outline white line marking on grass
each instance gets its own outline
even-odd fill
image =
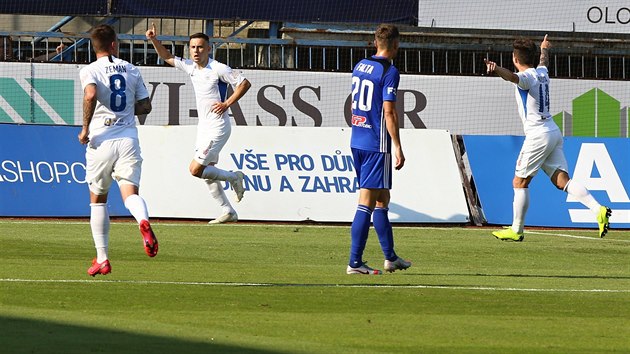
[[[601,240],[613,241],[620,242],[630,242],[630,240],[620,239],[603,238],[584,236],[573,235],[557,233],[544,232],[528,231],[525,233],[532,234],[562,237],[581,239],[596,240],[600,241]]]
[[[27,224],[31,225],[42,224],[65,225],[88,225],[91,223],[86,218],[86,221],[54,220],[0,220],[0,224]],[[122,222],[110,222],[113,224],[125,224]]]
[[[630,293],[630,289],[560,289],[528,288],[507,288],[475,286],[424,285],[417,285],[403,284],[399,285],[391,284],[303,284],[281,283],[256,283],[234,282],[202,282],[168,281],[118,280],[55,279],[23,279],[3,278],[0,282],[45,283],[69,283],[92,284],[106,283],[113,284],[150,285],[204,286],[250,287],[304,287],[345,288],[393,288],[416,289],[436,289],[459,290],[486,291],[504,291],[527,292],[567,292],[600,293]]]
[[[218,225],[208,226],[206,221],[201,221],[197,222],[193,221],[189,222],[156,222],[153,224],[161,227],[180,227],[184,226],[199,227],[250,227],[255,226],[264,227],[287,228],[350,228],[350,226],[331,225],[321,224],[323,225],[281,224],[263,224],[250,224],[246,222],[240,223],[234,223],[227,225]],[[525,234],[530,234],[592,240],[603,242],[618,242],[629,243],[630,240],[624,239],[616,239],[608,237],[602,238],[586,236],[582,236],[558,233],[552,231],[548,232],[533,231],[527,230]],[[61,224],[66,225],[89,225],[89,221],[63,220],[4,220],[0,219],[0,224],[4,223],[9,224],[37,224],[48,223],[57,225]],[[452,227],[448,226],[441,227],[429,226],[393,226],[398,229],[418,229],[440,231],[450,231],[454,229],[460,230],[477,231],[486,232],[486,229],[461,227],[457,226]],[[131,225],[136,222],[131,219],[127,221],[112,221],[111,224],[118,225]],[[584,231],[583,229],[567,230],[568,231]]]

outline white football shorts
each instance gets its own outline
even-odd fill
[[[527,135],[526,137],[516,163],[515,176],[522,178],[533,177],[542,168],[545,173],[550,177],[557,169],[568,172],[568,165],[563,150],[563,136],[559,130],[554,131]]]
[[[119,185],[124,184],[128,184],[139,186],[141,174],[142,157],[138,139],[130,138],[106,140],[96,148],[88,146],[86,153],[86,182],[88,183],[90,191],[97,195],[102,195],[108,193],[114,178]]]
[[[201,124],[198,125],[197,132],[197,137],[195,147],[194,160],[205,166],[218,163],[220,153],[227,142],[231,134],[231,124],[229,120],[225,118],[224,123],[219,126],[212,126]]]

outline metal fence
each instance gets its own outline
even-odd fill
[[[213,58],[235,68],[247,68],[350,72],[357,61],[373,53],[374,48],[367,46],[366,41],[299,39],[250,38],[228,37],[224,38],[211,38]],[[484,58],[489,58],[504,67],[512,69],[511,47],[504,45],[495,45],[468,43],[423,42],[403,42],[395,63],[401,72],[407,74],[456,75],[481,75],[485,73]],[[72,34],[56,32],[0,32],[0,53],[10,53],[5,60],[26,61],[44,61],[78,63],[89,63],[95,59],[87,34]],[[578,47],[572,52],[570,48],[551,53],[550,72],[552,76],[566,78],[605,79],[624,80],[630,77],[629,52],[623,48],[615,47],[585,50]],[[137,65],[160,65],[161,63],[152,46],[142,34],[119,34],[119,56]],[[178,56],[188,57],[188,36],[158,36],[163,44]],[[60,53],[55,52],[60,42],[65,44]]]

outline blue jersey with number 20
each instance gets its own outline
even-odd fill
[[[361,60],[354,68],[352,78],[352,124],[351,147],[364,150],[376,152],[391,153],[391,138],[387,132],[383,109],[383,101],[396,101],[396,97],[400,76],[398,71],[391,61],[383,57],[374,56]]]

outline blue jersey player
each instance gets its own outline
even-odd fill
[[[397,53],[399,45],[399,32],[396,26],[382,23],[376,30],[374,43],[378,51],[374,56],[361,60],[354,68],[352,78],[352,125],[351,148],[360,188],[359,203],[352,223],[350,260],[345,273],[372,275],[382,274],[381,270],[368,267],[362,258],[372,219],[385,257],[384,270],[390,272],[411,267],[411,263],[397,256],[394,250],[393,232],[388,215],[388,208],[392,183],[392,149],[395,159],[394,167],[398,170],[403,167],[405,160],[399,136],[399,122],[395,103],[400,74],[392,62]]]

